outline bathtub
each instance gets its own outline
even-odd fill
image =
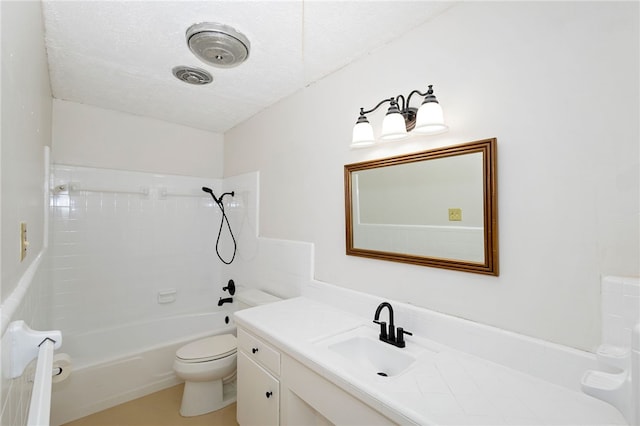
[[[72,359],[73,372],[67,380],[53,385],[51,420],[51,425],[59,425],[180,383],[172,368],[176,350],[186,343],[206,336],[236,332],[232,311],[215,311],[217,312],[182,315],[129,324],[122,326],[102,329],[88,333],[63,336],[63,346],[58,352],[68,353]]]

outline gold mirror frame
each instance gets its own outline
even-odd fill
[[[498,260],[498,228],[497,195],[497,140],[493,138],[468,143],[382,159],[344,165],[345,204],[346,226],[346,254],[355,256],[420,265],[495,276],[499,275]],[[482,153],[483,185],[483,223],[484,245],[484,261],[480,262],[436,257],[429,257],[412,254],[380,251],[354,247],[353,220],[354,215],[352,203],[353,172],[411,163],[468,154]]]

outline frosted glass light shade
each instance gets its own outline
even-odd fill
[[[421,105],[417,113],[416,124],[413,132],[424,134],[434,134],[446,132],[449,128],[444,123],[443,112],[441,106],[436,102],[428,102]]]
[[[373,129],[370,123],[367,121],[356,123],[353,129],[351,148],[359,148],[373,145],[375,141]]]
[[[381,139],[386,141],[393,140],[397,140],[405,138],[408,136],[406,129],[405,121],[403,116],[399,113],[388,113],[383,120],[382,129]]]

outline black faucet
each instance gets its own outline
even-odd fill
[[[380,332],[379,339],[384,342],[401,348],[405,347],[404,335],[412,335],[412,333],[404,330],[402,327],[398,327],[396,337],[396,331],[394,323],[393,309],[390,303],[386,302],[382,302],[377,308],[375,312],[374,320],[373,322],[380,325]],[[388,331],[387,328],[387,323],[379,320],[382,309],[386,307],[389,311],[389,320]]]
[[[229,297],[230,298],[220,298],[218,302],[218,306],[221,306],[226,303],[231,303],[233,302],[233,298]]]

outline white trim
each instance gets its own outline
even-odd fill
[[[0,307],[0,335],[4,335],[8,325],[21,304],[33,281],[33,279],[42,261],[45,253],[43,249],[37,256],[27,269],[19,281],[16,287],[10,295],[6,298],[4,302]]]

